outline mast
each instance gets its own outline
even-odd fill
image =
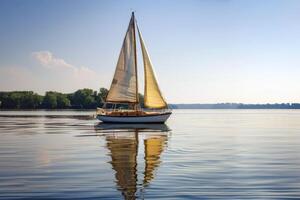
[[[137,57],[136,42],[135,24],[135,19],[134,12],[132,12],[133,23],[133,27],[134,43],[134,51],[135,57],[134,55],[135,59],[135,68],[136,84],[136,99],[137,101],[135,105],[135,110],[137,110],[137,105],[139,104],[139,100],[138,85],[138,80],[137,65]]]

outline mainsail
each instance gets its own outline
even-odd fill
[[[106,98],[106,102],[119,102],[134,103],[138,103],[139,99],[138,98],[137,74],[136,51],[135,27],[134,15],[132,12],[132,15],[127,32],[125,37],[119,57],[113,80],[108,94]]]
[[[139,29],[138,29],[141,46],[143,56],[144,68],[145,81],[144,90],[144,103],[145,107],[152,108],[163,108],[167,107],[167,104],[162,95],[157,82],[153,68],[143,40]]]

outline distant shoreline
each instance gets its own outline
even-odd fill
[[[268,104],[270,103],[264,104],[252,104],[234,103],[219,103],[215,104],[169,104],[170,108],[175,109],[300,109],[300,103],[280,103]]]

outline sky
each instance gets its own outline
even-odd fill
[[[29,90],[42,94],[46,91],[72,92],[81,88],[91,88],[98,91],[100,87],[109,88],[122,44],[132,11],[135,11],[135,15],[159,82],[160,87],[168,103],[216,103],[227,102],[250,103],[277,103],[300,102],[300,1],[284,0],[242,0],[206,0],[200,1],[184,0],[141,1],[107,0],[0,0],[0,91]],[[140,92],[143,93],[143,68],[140,50],[138,46],[138,63]]]

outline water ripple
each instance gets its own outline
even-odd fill
[[[270,110],[176,110],[169,120],[167,126],[135,125],[131,126],[117,125],[103,125],[93,118],[93,111],[0,111],[0,199],[160,199],[300,199],[300,111]]]

